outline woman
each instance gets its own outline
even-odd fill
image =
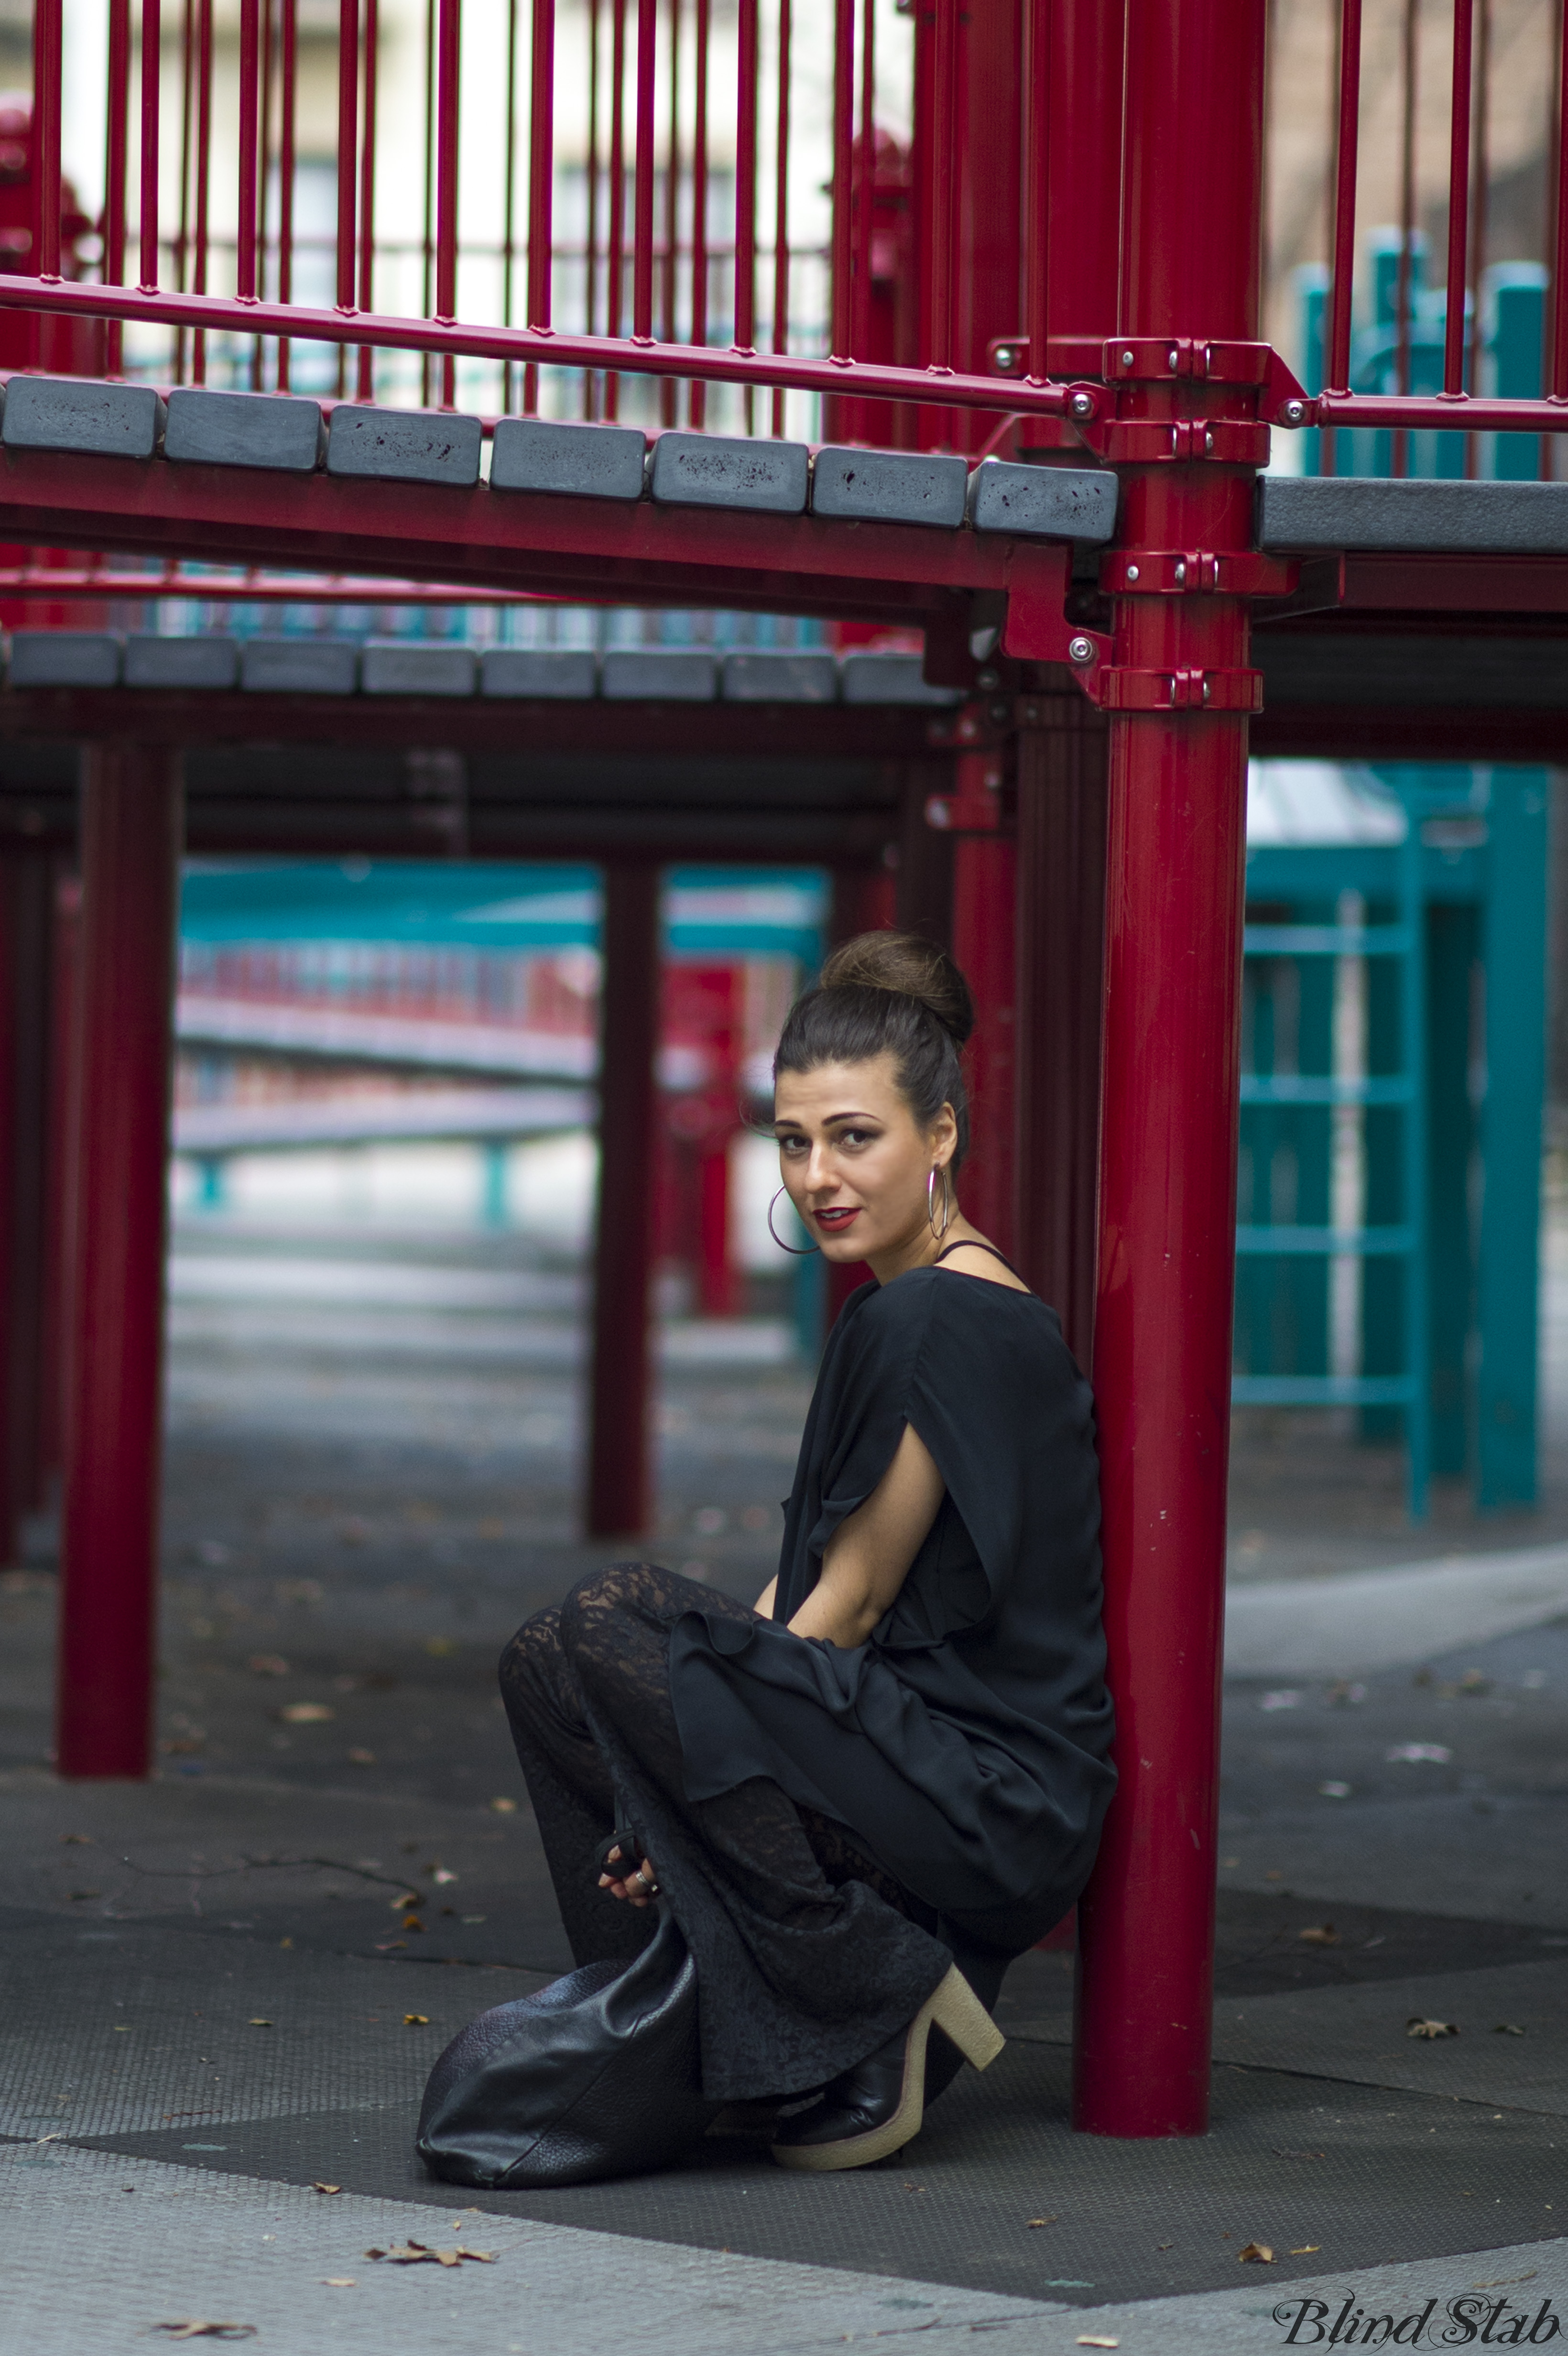
[[[775,2102],[774,2158],[792,2168],[854,2168],[900,2149],[965,2053],[983,2066],[1001,2042],[988,2020],[1008,1960],[1036,1944],[1078,1898],[1114,1783],[1101,1634],[1097,1479],[1090,1398],[1054,1316],[959,1211],[954,1183],[968,1139],[960,1051],[974,1021],[967,985],[943,952],[912,937],[880,932],[837,950],[787,1019],[773,1067],[782,1185],[825,1258],[869,1268],[829,1336],[788,1503],[780,1571],[752,1611],[657,1567],[618,1564],[526,1624],[502,1658],[502,1690],[567,1929],[579,1962],[635,1953],[648,1933],[636,1915],[662,1895],[698,1961],[703,2088],[716,2102]],[[636,1854],[605,1843],[615,1826],[635,1827]]]

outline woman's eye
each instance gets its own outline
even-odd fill
[[[873,1133],[863,1130],[851,1129],[840,1132],[838,1142],[842,1145],[855,1147],[872,1141]]]
[[[795,1136],[780,1136],[777,1141],[781,1153],[786,1155],[797,1155],[806,1150],[805,1139]]]

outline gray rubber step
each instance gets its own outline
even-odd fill
[[[120,637],[110,634],[61,630],[21,630],[11,633],[8,669],[9,683],[16,688],[112,688],[119,683],[123,651]]]
[[[352,695],[358,685],[359,647],[350,639],[321,637],[256,637],[243,644],[240,661],[240,685],[247,692]]]
[[[295,473],[314,473],[325,452],[325,430],[318,402],[288,395],[225,391],[201,387],[181,387],[170,391],[164,441],[165,455],[173,463],[204,464]]]
[[[882,452],[826,444],[816,452],[812,471],[812,509],[823,517],[919,523],[955,530],[964,522],[969,470],[964,457],[947,455]]]
[[[360,684],[365,694],[466,697],[475,693],[477,664],[475,650],[456,643],[373,638],[365,642],[360,658]]]
[[[492,489],[529,491],[631,501],[641,498],[645,485],[645,438],[639,430],[610,424],[560,423],[506,416],[496,423],[489,479]]]
[[[1078,541],[1102,545],[1114,536],[1118,496],[1117,477],[1109,470],[1015,463],[987,458],[970,476],[967,506],[969,519],[977,531]]]
[[[1258,482],[1258,542],[1264,549],[1514,554],[1568,552],[1568,483],[1264,476]]]
[[[540,648],[537,649],[504,647],[486,648],[480,658],[480,693],[486,698],[590,700],[597,693],[597,655],[591,649]]]
[[[711,701],[718,690],[718,659],[714,654],[698,649],[617,648],[605,652],[601,666],[601,693],[608,700]]]
[[[731,438],[683,431],[662,433],[655,444],[650,478],[652,496],[657,502],[789,513],[804,513],[807,500],[809,454],[806,444],[764,439]]]
[[[728,701],[781,701],[820,704],[837,701],[839,686],[837,660],[831,652],[802,652],[782,649],[732,651],[724,657],[722,668],[722,696]]]
[[[846,703],[950,706],[962,700],[959,690],[933,686],[924,680],[921,654],[853,649],[842,656],[840,669],[842,699]]]
[[[327,439],[326,470],[330,475],[471,487],[478,481],[483,434],[479,418],[453,412],[341,403],[333,409]]]
[[[225,635],[165,636],[136,633],[126,638],[123,671],[123,685],[134,689],[219,691],[231,690],[237,683],[239,669],[239,640]]]
[[[6,385],[1,434],[8,448],[69,451],[146,460],[155,455],[163,437],[166,412],[163,399],[149,386],[45,376],[16,376]]]

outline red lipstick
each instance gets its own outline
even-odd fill
[[[844,1232],[859,1214],[859,1206],[838,1206],[817,1211],[813,1214],[816,1222],[828,1233]]]

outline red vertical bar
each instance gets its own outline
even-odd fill
[[[98,744],[85,755],[81,823],[82,907],[72,1143],[74,1192],[67,1350],[67,1453],[62,1503],[57,1740],[59,1773],[68,1777],[144,1777],[150,1770],[154,1691],[165,1222],[175,936],[181,829],[180,757],[165,746]]]
[[[1490,53],[1490,0],[1479,0],[1479,23],[1475,53],[1472,166],[1474,190],[1469,228],[1469,275],[1471,304],[1467,333],[1467,387],[1473,395],[1481,391],[1481,362],[1484,342],[1482,292],[1488,231],[1488,118]],[[1474,478],[1478,470],[1479,446],[1477,435],[1470,432],[1466,438],[1466,477]]]
[[[775,354],[787,350],[790,266],[788,205],[788,181],[790,131],[792,22],[791,0],[777,0],[777,79],[775,131],[774,243],[773,298],[772,347]],[[772,432],[776,438],[784,434],[784,392],[776,388],[772,398]],[[837,123],[838,75],[836,63],[834,250],[837,253]],[[840,13],[845,0],[838,0]]]
[[[754,348],[758,65],[758,0],[737,0],[737,70],[734,339],[735,348],[748,352]]]
[[[625,0],[613,0],[611,122],[609,145],[606,320],[605,334],[613,339],[620,336],[624,301],[625,202],[624,132]],[[605,380],[604,401],[606,418],[613,419],[618,413],[619,377],[609,371]]]
[[[1339,31],[1339,70],[1336,147],[1332,273],[1325,358],[1325,385],[1329,391],[1348,391],[1355,242],[1361,24],[1361,0],[1342,0]]]
[[[1474,0],[1454,0],[1445,317],[1445,323],[1444,391],[1456,394],[1463,390],[1466,333],[1465,306],[1467,249]]]
[[[454,319],[456,308],[456,267],[458,230],[461,0],[438,0],[438,116],[435,316],[443,322]],[[455,359],[448,355],[442,362],[442,406],[451,408],[455,399]]]
[[[1396,389],[1403,395],[1410,391],[1414,219],[1414,180],[1417,70],[1418,67],[1418,0],[1405,0],[1402,42],[1401,239],[1396,287]],[[1403,477],[1408,472],[1408,433],[1401,427],[1392,436],[1392,470],[1395,477]]]
[[[587,0],[589,43],[587,145],[586,161],[586,230],[583,272],[583,332],[594,333],[598,262],[599,166],[598,129],[600,60],[600,0]],[[582,371],[582,416],[586,422],[594,416],[596,375],[593,370]]]
[[[35,275],[58,279],[60,268],[63,0],[35,0],[33,25],[33,78],[32,166],[35,183],[32,250],[35,257]]]
[[[1025,326],[1029,342],[1028,375],[1032,381],[1042,382],[1049,378],[1050,207],[1051,129],[1052,0],[1025,0],[1025,155],[1024,230]]]
[[[855,219],[854,301],[842,344],[837,325],[833,339],[835,351],[859,358],[869,358],[872,295],[872,229],[875,210],[876,139],[875,0],[863,0],[861,23],[859,155]],[[836,260],[834,280],[835,300],[839,283]]]
[[[358,0],[339,0],[339,30],[336,187],[336,306],[347,312],[354,308],[357,133],[358,49],[359,46]]]
[[[1560,1],[1556,19],[1556,105],[1554,109],[1554,146],[1556,150],[1556,180],[1551,195],[1554,197],[1554,220],[1552,223],[1552,372],[1547,388],[1561,400],[1568,391],[1568,136],[1563,136],[1563,108],[1568,105],[1568,10]],[[1542,436],[1542,452],[1552,465],[1552,436]]]
[[[426,317],[432,315],[434,299],[434,241],[437,126],[437,62],[436,0],[424,0],[424,124],[421,307]],[[425,353],[421,361],[421,402],[430,402],[432,359]]]
[[[527,316],[528,325],[548,330],[552,324],[553,196],[553,133],[555,0],[534,0],[532,23]],[[537,370],[529,365],[525,374],[525,410],[531,414],[537,405]]]
[[[80,885],[75,874],[55,879],[53,902],[47,1158],[48,1186],[43,1251],[44,1301],[38,1372],[39,1410],[37,1502],[41,1504],[51,1479],[60,1469],[63,1456],[65,1312],[71,1198],[70,1136],[77,1005],[80,973]]]
[[[932,225],[928,366],[947,369],[953,365],[957,189],[961,166],[958,150],[959,0],[935,0],[935,33],[933,64]]]
[[[502,323],[513,325],[517,235],[517,69],[519,51],[519,0],[507,0],[507,31],[505,145],[503,172]],[[500,412],[507,414],[511,411],[513,370],[510,361],[502,364]],[[524,369],[524,412],[532,412],[531,388],[538,382],[535,371]],[[590,155],[587,184],[591,208],[593,162]],[[591,69],[590,108],[592,113],[593,102]],[[592,331],[585,321],[585,332]]]
[[[976,1023],[965,1055],[971,1120],[971,1151],[958,1183],[965,1214],[1001,1251],[1014,1257],[1015,917],[1017,844],[1001,833],[959,837],[955,845],[953,892],[953,954],[968,980],[975,1003]],[[996,761],[997,755],[962,756],[981,763]]]
[[[637,24],[633,276],[633,338],[647,343],[653,339],[654,229],[656,43],[656,0],[637,0]]]
[[[139,284],[143,290],[155,290],[159,282],[159,149],[161,54],[161,0],[142,0],[141,27],[142,51],[141,70],[140,139],[141,143],[139,250]]]
[[[21,1515],[39,1502],[39,1451],[47,1223],[53,873],[49,855],[35,851],[12,851],[0,864],[0,984],[6,1001],[0,1054],[5,1077],[0,1089],[0,1560],[16,1561]]]
[[[105,166],[104,248],[103,273],[106,284],[124,284],[127,234],[126,190],[128,167],[127,127],[130,73],[130,0],[110,0],[108,32],[108,74]],[[117,346],[121,332],[118,322],[110,328],[112,341]],[[118,358],[110,358],[110,373],[117,372]]]
[[[213,60],[212,0],[198,0],[195,252],[193,278],[194,291],[204,294],[208,288],[209,249],[211,126]],[[199,329],[193,334],[191,378],[197,385],[206,381],[206,335]],[[112,342],[119,334],[118,328],[111,329]],[[116,359],[110,363],[112,372],[119,365]]]
[[[665,172],[664,247],[661,263],[661,339],[677,340],[677,295],[681,177],[681,42],[682,0],[669,0],[667,151]],[[677,379],[663,379],[659,386],[661,422],[671,428],[676,424],[680,389]]]
[[[692,152],[691,341],[694,346],[705,344],[708,337],[708,251],[707,211],[709,198],[709,75],[711,0],[696,0]],[[692,380],[688,394],[688,423],[699,431],[704,423],[706,387],[701,380]]]
[[[240,19],[238,236],[235,291],[240,300],[253,299],[257,294],[258,145],[261,48],[260,0],[240,0]]]
[[[835,0],[832,204],[830,351],[834,357],[848,359],[854,350],[854,279],[853,274],[855,22],[854,0]],[[869,220],[874,139],[869,123],[871,76],[868,65],[866,96],[862,103],[865,168],[862,209]],[[870,11],[866,19],[869,39]]]
[[[174,258],[174,284],[182,291],[187,287],[196,70],[194,0],[182,0],[180,49],[181,66],[180,144],[178,210]],[[173,374],[176,383],[185,380],[186,331],[182,328],[176,333]]]
[[[298,0],[282,0],[280,37],[280,96],[278,299],[283,305],[292,303],[294,232],[294,183],[296,168],[296,121]],[[290,342],[280,337],[277,357],[277,389],[287,392],[290,385]]]
[[[587,1529],[591,1537],[632,1537],[646,1528],[650,1515],[649,1413],[652,1363],[653,1141],[658,1119],[656,1077],[659,1007],[659,878],[653,866],[613,864],[604,873],[601,1033],[600,1172],[595,1257]]]
[[[360,142],[360,161],[357,208],[358,274],[357,305],[362,311],[373,310],[377,139],[377,105],[379,91],[379,0],[365,0],[363,84],[364,122]],[[374,348],[359,346],[357,358],[357,396],[367,402],[373,398]]]
[[[1239,1013],[1247,721],[1242,711],[1112,711],[1099,1257],[1094,1368],[1103,1477],[1105,1623],[1120,1783],[1081,1912],[1075,2120],[1083,2130],[1124,2136],[1199,2135],[1208,2118],[1239,1075]],[[1129,0],[1119,331],[1134,337],[1251,339],[1256,334],[1265,0]],[[1126,549],[1244,549],[1251,534],[1254,469],[1198,461],[1120,468]],[[1216,595],[1171,600],[1134,595],[1116,601],[1116,664],[1223,683],[1246,671],[1249,616],[1242,601]],[[1162,377],[1125,392],[1122,412],[1155,420],[1256,410],[1253,392]]]

